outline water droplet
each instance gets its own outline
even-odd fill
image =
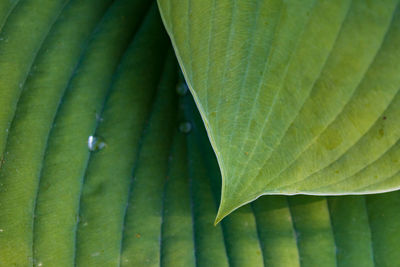
[[[190,132],[192,128],[192,126],[190,122],[182,122],[179,126],[179,131],[186,134]]]
[[[96,253],[92,253],[91,256],[94,257],[101,255],[100,254],[100,252],[94,252]]]
[[[103,119],[100,114],[96,113],[96,119],[98,122],[102,122],[103,120]]]
[[[43,266],[43,265],[40,261],[37,266]]]
[[[106,144],[103,138],[98,136],[89,136],[88,141],[88,148],[89,150],[95,152],[93,151],[98,151],[102,149],[106,146]]]
[[[0,229],[0,232],[4,232],[4,230],[2,229]]]
[[[186,83],[185,82],[181,82],[183,83],[178,84],[176,88],[176,92],[179,94],[177,95],[184,96],[186,95],[188,91],[188,87]]]

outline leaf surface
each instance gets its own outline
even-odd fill
[[[244,266],[390,266],[400,261],[397,247],[400,240],[398,207],[400,199],[399,192],[371,196],[341,197],[305,197],[267,196],[237,210],[215,227],[213,223],[220,199],[221,179],[218,164],[192,97],[182,91],[183,82],[179,77],[176,63],[154,1],[110,0],[72,0],[67,2],[51,3],[52,12],[59,11],[52,25],[41,23],[36,33],[44,38],[41,42],[25,42],[24,50],[12,49],[0,41],[0,51],[21,59],[20,73],[0,89],[0,93],[8,92],[16,100],[0,105],[0,114],[6,114],[0,135],[4,139],[0,170],[0,266],[106,266]],[[22,13],[12,20],[13,13],[20,9],[31,12],[30,6],[44,1],[0,2],[1,14],[8,17],[2,29],[16,25],[29,27]],[[106,146],[90,152],[88,136],[95,136]],[[14,34],[16,44],[28,37]],[[26,72],[26,80],[21,89],[18,84]],[[41,6],[42,16],[48,17],[45,6]],[[12,70],[0,69],[0,76]]]
[[[295,1],[266,0],[254,1],[194,1],[158,0],[165,25],[173,43],[178,59],[202,117],[218,160],[222,175],[222,195],[217,222],[233,210],[265,194],[300,194],[323,195],[368,194],[397,190],[400,186],[399,165],[399,145],[400,79],[398,73],[400,69],[400,9],[397,1],[390,0],[377,2],[353,1]]]

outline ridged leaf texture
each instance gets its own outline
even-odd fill
[[[162,15],[187,81],[201,113],[222,172],[222,196],[217,222],[235,209],[265,194],[300,194],[323,195],[368,194],[397,190],[400,186],[399,142],[400,86],[400,9],[396,0],[375,1],[351,0],[322,1],[316,0],[255,0],[245,1],[225,0],[217,1],[213,0],[197,1],[159,0]]]
[[[218,207],[222,185],[218,163],[192,96],[184,91],[185,83],[180,76],[174,53],[160,19],[155,1],[126,0],[15,0],[0,2],[0,266],[48,266],[53,267],[86,266],[205,266],[256,266],[396,266],[400,261],[398,250],[400,242],[400,193],[396,192],[370,196],[323,197],[314,196],[266,196],[239,209],[214,227],[214,220]],[[88,136],[95,136],[106,145],[91,152],[88,146]]]

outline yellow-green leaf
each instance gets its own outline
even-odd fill
[[[219,163],[222,176],[222,196],[217,222],[235,209],[265,194],[297,194],[330,195],[363,194],[391,191],[400,187],[400,126],[400,48],[400,9],[396,0],[375,1],[351,0],[324,1],[312,0],[301,1],[261,0],[240,1],[222,0],[191,1],[159,0],[159,7],[186,79],[200,111]]]

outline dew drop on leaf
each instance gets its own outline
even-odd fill
[[[91,254],[92,257],[96,257],[100,255],[100,252],[95,252]]]
[[[182,122],[179,126],[179,131],[186,134],[190,132],[192,128],[192,126],[190,122]]]
[[[177,95],[184,96],[186,95],[188,91],[188,87],[186,83],[185,82],[181,82],[183,83],[178,84],[176,88],[176,92],[179,94]]]
[[[98,136],[89,136],[88,141],[88,149],[93,152],[98,151],[102,149],[106,146],[106,144],[103,138]]]

